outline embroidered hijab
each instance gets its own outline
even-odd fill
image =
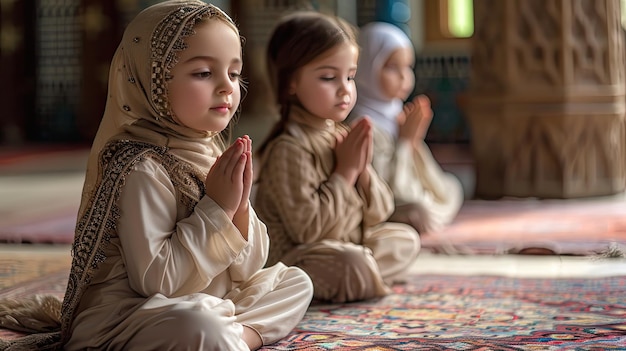
[[[361,27],[359,34],[359,43],[361,50],[358,63],[358,70],[355,78],[358,94],[357,102],[347,121],[352,121],[365,115],[369,116],[374,124],[395,137],[397,133],[397,116],[402,110],[404,102],[399,99],[389,99],[383,95],[380,83],[380,73],[384,65],[394,51],[400,48],[414,48],[408,36],[401,29],[394,25],[382,22],[373,22]]]
[[[221,20],[230,25],[237,34],[237,27],[228,16],[218,8],[198,0],[169,0],[149,7],[136,16],[126,29],[120,44],[112,60],[109,76],[109,90],[104,114],[90,153],[72,251],[73,260],[67,288],[62,305],[58,306],[58,300],[48,297],[36,297],[29,301],[15,302],[0,301],[0,321],[2,325],[13,329],[37,333],[9,343],[0,341],[0,349],[16,350],[31,349],[45,350],[62,348],[68,338],[76,309],[98,266],[106,258],[102,255],[110,233],[115,228],[118,215],[116,201],[129,167],[141,157],[135,154],[137,149],[144,149],[160,156],[178,159],[183,168],[201,176],[205,175],[223,148],[220,136],[215,133],[194,130],[179,123],[170,108],[167,98],[167,82],[170,70],[176,63],[178,53],[186,48],[185,38],[193,34],[193,27],[202,20]],[[119,160],[110,167],[111,160]],[[18,308],[21,314],[16,317]]]
[[[109,92],[104,114],[89,157],[83,193],[88,196],[93,190],[97,177],[97,164],[100,151],[111,138],[120,138],[142,141],[172,149],[173,154],[199,168],[200,173],[206,174],[216,155],[216,144],[222,146],[215,133],[199,131],[181,125],[171,111],[166,96],[169,71],[176,62],[176,54],[187,47],[183,39],[193,34],[193,26],[204,18],[215,18],[229,23],[238,34],[237,28],[228,15],[216,7],[198,0],[171,0],[154,5],[140,13],[127,27],[120,44],[113,58],[109,75]],[[85,199],[83,198],[80,214],[84,211]]]

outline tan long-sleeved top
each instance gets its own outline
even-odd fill
[[[294,107],[284,133],[273,140],[267,147],[263,155],[256,185],[255,206],[259,216],[267,226],[271,241],[268,264],[275,264],[296,245],[313,243],[326,239],[330,239],[361,244],[369,228],[384,222],[394,210],[393,194],[385,182],[369,167],[371,181],[368,190],[350,185],[340,176],[332,173],[335,167],[334,145],[336,133],[346,127],[331,120],[324,120],[310,115],[302,109]]]

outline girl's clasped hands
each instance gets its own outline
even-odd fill
[[[252,149],[252,141],[248,135],[236,139],[234,143],[218,158],[208,173],[205,182],[206,190],[206,194],[222,208],[229,218],[233,221],[245,238],[249,209],[249,200],[253,178]],[[240,222],[242,226],[238,225]]]
[[[367,165],[371,163],[373,154],[373,133],[371,121],[367,118],[363,118],[354,124],[352,129],[346,133],[341,133],[337,134],[337,140],[335,148],[335,153],[337,160],[335,172],[344,177],[348,183],[354,185],[361,176],[367,174],[366,170]]]
[[[404,105],[403,110],[398,117],[399,130],[398,133],[400,139],[411,141],[414,145],[418,145],[424,140],[433,116],[430,101],[425,95],[418,95],[413,100],[408,102]]]

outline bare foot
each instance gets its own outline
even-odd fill
[[[251,350],[256,350],[263,346],[262,340],[260,336],[256,331],[251,328],[247,326],[244,326],[244,329],[242,338]]]

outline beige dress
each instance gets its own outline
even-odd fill
[[[386,295],[389,291],[388,284],[403,273],[416,257],[419,251],[419,237],[413,228],[405,224],[385,222],[393,210],[393,195],[384,181],[370,168],[371,183],[368,189],[350,186],[342,177],[333,174],[335,133],[341,126],[329,120],[322,120],[309,114],[300,108],[292,107],[292,113],[285,132],[270,143],[264,152],[256,188],[255,207],[260,217],[268,227],[271,243],[268,265],[279,262],[303,268],[313,280],[314,296],[319,299],[339,302],[359,300]]]
[[[241,338],[245,325],[257,331],[265,345],[287,335],[303,316],[312,297],[313,289],[310,278],[299,268],[276,264],[265,268],[269,242],[265,225],[250,210],[247,241],[217,204],[205,195],[205,181],[208,171],[225,148],[218,132],[190,128],[179,122],[170,107],[167,85],[179,53],[187,48],[186,39],[194,33],[195,25],[203,21],[221,21],[237,32],[235,23],[219,8],[199,0],[162,1],[142,11],[128,25],[111,63],[105,111],[90,153],[72,249],[72,265],[63,302],[50,296],[45,300],[29,298],[16,300],[0,299],[0,326],[31,333],[25,337],[7,342],[0,341],[0,349],[17,350],[123,350],[249,350]]]
[[[416,228],[420,233],[440,231],[455,218],[464,200],[464,193],[461,183],[455,175],[444,171],[434,158],[428,146],[423,142],[415,147],[410,142],[403,142],[394,138],[383,130],[375,127],[374,140],[374,154],[373,163],[374,167],[387,182],[394,193],[396,204],[396,211],[391,219],[403,222],[417,223]],[[410,219],[405,217],[417,215],[419,218]]]
[[[107,257],[100,265],[83,295],[72,326],[70,341],[65,345],[65,350],[102,349],[118,350],[125,349],[160,350],[173,349],[206,350],[248,350],[241,338],[244,324],[259,332],[264,344],[269,344],[286,335],[300,321],[308,306],[311,296],[311,284],[309,278],[298,268],[285,266],[280,263],[264,269],[269,243],[265,225],[250,210],[249,235],[247,242],[220,207],[207,196],[201,197],[191,213],[178,193],[168,169],[154,158],[147,158],[133,166],[125,181],[118,203],[120,216],[103,254]]]

